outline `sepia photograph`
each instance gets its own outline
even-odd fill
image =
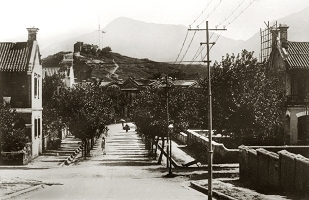
[[[203,200],[309,200],[309,0],[301,0],[99,0],[13,0],[1,1],[0,24],[0,166],[0,200],[34,200]]]

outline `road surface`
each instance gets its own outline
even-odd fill
[[[164,178],[168,171],[164,165],[157,165],[156,161],[150,160],[145,156],[147,152],[144,150],[144,145],[133,128],[127,134],[120,124],[109,125],[108,135],[106,139],[106,155],[103,155],[100,146],[100,139],[97,143],[91,153],[91,157],[89,157],[85,160],[81,160],[72,166],[54,167],[47,169],[36,168],[27,170],[23,169],[10,169],[0,170],[0,174],[1,180],[16,182],[27,184],[42,185],[38,190],[23,194],[12,199],[89,199],[108,199],[112,200],[117,199],[124,199],[128,200],[132,199],[141,199],[145,200],[150,199],[188,199],[193,200],[206,199],[207,196],[189,187],[190,183],[189,178],[184,176],[178,176],[174,178]]]

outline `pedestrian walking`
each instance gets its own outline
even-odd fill
[[[103,154],[104,155],[106,155],[105,148],[106,138],[104,134],[102,136],[101,146]]]
[[[126,132],[129,132],[127,131],[131,129],[130,128],[128,124],[126,124],[125,127]]]

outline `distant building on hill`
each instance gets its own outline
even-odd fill
[[[82,42],[76,42],[74,45],[74,50],[75,54],[77,52],[91,52],[89,51],[93,50],[97,51],[98,49],[98,45],[88,44],[85,43],[85,44]]]

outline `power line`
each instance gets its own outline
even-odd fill
[[[190,25],[191,27],[193,23],[194,24],[203,14],[212,2],[214,0],[212,0],[207,4],[206,8],[205,8],[202,12]]]
[[[226,27],[236,20],[239,16],[249,8],[255,0],[252,0],[247,6],[244,10],[243,10],[231,21],[224,27]]]
[[[187,49],[180,62],[183,60],[187,53],[192,43],[196,33],[196,31],[195,31],[189,44]]]
[[[222,24],[231,17],[236,10],[238,10],[238,9],[245,1],[246,0],[242,0],[238,5],[238,6],[234,8],[232,12],[226,17],[225,18],[222,22],[218,23],[220,24],[215,27],[217,27],[221,25]],[[205,48],[205,45],[201,50],[200,49],[200,48],[198,49],[192,60],[193,61],[195,61],[197,58],[202,52]],[[210,39],[213,37],[214,33],[213,31],[210,37]],[[198,52],[199,50],[200,50],[199,54]]]
[[[221,3],[223,0],[220,0],[219,2],[210,13],[211,14],[208,14],[206,18],[196,27],[198,27],[208,19],[218,7]]]
[[[220,22],[218,26],[215,27],[217,27],[219,26],[229,19],[241,6],[246,1],[244,0],[243,0],[239,2],[239,3],[227,17],[221,22]],[[194,56],[192,60],[189,64],[191,64],[195,61],[205,48],[205,45],[201,50],[201,44]],[[237,19],[244,11],[248,9],[248,7],[256,0],[252,0],[249,4],[250,5],[247,5],[245,9],[240,12],[236,17],[225,26],[223,27],[225,28]],[[216,5],[214,9],[207,17],[202,23],[206,21],[206,20],[218,7],[221,4],[222,0],[220,0],[220,2]],[[207,57],[208,51],[205,56],[198,62],[201,63]],[[214,44],[215,43],[216,43],[221,36],[221,34],[219,34],[215,40]],[[214,31],[211,35],[210,40],[214,34]],[[208,49],[212,49],[214,45],[213,43],[212,46]],[[186,72],[189,67],[189,65],[185,70],[184,72]],[[200,22],[199,26],[201,24]]]
[[[205,12],[208,7],[212,2],[214,0],[211,0],[207,5],[205,9],[202,12],[194,21],[189,27],[191,27],[192,24]],[[180,51],[175,62],[175,65],[181,53],[187,38],[188,32],[187,33],[182,46]],[[215,7],[213,10],[207,17],[204,21],[214,12],[221,3],[224,0],[220,0],[220,1]],[[184,55],[182,59],[183,60],[189,49],[194,38],[195,34],[195,32],[188,47],[185,54]]]
[[[232,16],[237,9],[238,11],[238,9],[245,1],[246,0],[242,0],[240,4],[237,4],[239,5],[235,8],[233,10],[226,18],[225,16],[225,19],[217,25],[220,26],[222,24]]]
[[[256,0],[252,0],[245,8],[245,9],[240,12],[236,17],[225,26],[225,28],[233,22],[242,14],[251,6],[249,5],[253,5],[251,4]],[[219,34],[215,40],[215,44],[221,36],[223,34]],[[203,58],[202,60],[204,60],[206,57],[208,53],[207,51],[207,53]],[[210,49],[214,46],[212,45]]]
[[[187,38],[189,32],[188,29],[184,40],[181,48],[179,53],[178,54],[177,59],[176,57],[175,63],[176,63],[181,53]]]

